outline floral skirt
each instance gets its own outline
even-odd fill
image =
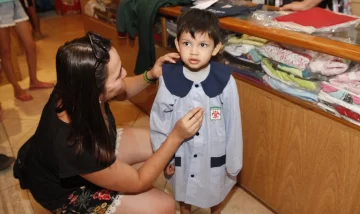
[[[121,199],[124,195],[123,195],[116,191],[113,191],[96,187],[92,187],[84,186],[70,194],[68,198],[68,202],[61,207],[53,211],[53,213],[58,214],[70,214],[74,213],[78,214],[112,214],[116,212],[116,207],[120,205]]]
[[[57,209],[52,212],[58,214],[74,214],[72,213],[81,214],[112,214],[116,212],[116,208],[121,204],[121,198],[125,196],[116,191],[107,190],[100,187],[94,186],[83,186],[73,192],[69,195],[68,200],[62,207]],[[116,148],[115,153],[117,156],[117,153],[123,129],[117,129]]]

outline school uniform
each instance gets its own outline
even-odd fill
[[[235,80],[231,74],[232,68],[216,62],[211,62],[208,74],[203,81],[191,80],[186,77],[182,63],[168,64],[163,65],[163,74],[160,78],[158,91],[150,115],[150,126],[152,146],[155,151],[159,148],[171,131],[178,120],[194,107],[202,106],[204,110],[204,119],[201,127],[195,135],[182,143],[171,162],[175,164],[175,174],[168,180],[174,191],[175,199],[189,204],[204,208],[212,207],[223,201],[236,182],[236,178],[242,167],[242,132],[238,93]]]

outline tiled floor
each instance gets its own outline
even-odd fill
[[[0,125],[0,153],[15,156],[21,145],[34,133],[43,107],[47,100],[51,90],[35,91],[29,92],[35,97],[33,101],[23,103],[14,99],[11,86],[9,85],[0,86],[0,100],[4,109],[4,120]],[[43,31],[50,36],[43,40],[37,42],[38,54],[38,73],[41,80],[55,82],[55,55],[58,47],[66,41],[84,34],[82,24],[82,20],[81,16],[72,16],[60,17],[52,15],[41,19]],[[0,213],[9,214],[34,213],[41,213],[39,206],[28,192],[20,189],[17,181],[13,177],[11,168],[0,172]],[[229,197],[229,200],[223,211],[224,214],[265,214],[272,213],[261,204],[241,189],[235,188]],[[119,127],[149,127],[149,117],[142,112],[131,103],[127,101],[125,102],[114,102],[110,104]],[[159,188],[171,194],[172,190],[166,182],[163,176],[160,176],[154,185]],[[24,73],[26,70],[25,56],[19,56],[20,67]],[[210,211],[201,209],[194,209],[193,214],[204,214]],[[20,83],[24,88],[28,88],[28,80],[27,78]]]

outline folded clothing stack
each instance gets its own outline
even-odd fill
[[[314,57],[309,66],[311,71],[315,73],[320,73],[325,76],[331,76],[343,73],[348,70],[350,62],[350,60],[348,60],[333,56],[321,53]]]
[[[334,114],[349,121],[355,124],[360,125],[360,97],[359,95],[338,87],[330,83],[326,82],[322,82],[320,86],[321,90],[318,97],[319,97],[320,102],[318,105],[322,108],[325,102],[327,111],[330,109],[336,113]]]
[[[335,86],[346,90],[355,94],[360,95],[360,64],[355,64],[349,71],[335,76],[335,77],[329,80],[330,83]]]
[[[271,63],[269,59],[265,58],[262,61],[261,65],[266,74],[272,77],[273,78],[278,80],[289,86],[303,90],[311,91],[314,92],[318,92],[319,90],[319,86],[318,82],[314,81],[310,81],[296,77],[296,76],[280,70],[281,69],[274,68],[273,64]]]
[[[317,102],[318,100],[318,98],[317,93],[308,91],[307,90],[303,90],[299,88],[295,88],[291,86],[268,75],[264,75],[263,78],[264,82],[266,83],[272,88],[279,91],[283,92],[301,99],[307,101],[313,102]]]
[[[312,59],[313,58],[309,55],[301,53],[297,53],[294,51],[285,48],[276,43],[271,42],[261,47],[258,47],[257,49],[261,55],[262,55],[267,58],[271,59],[282,64],[296,68],[300,70],[300,71],[304,71],[307,67]]]
[[[265,45],[265,44],[269,41],[258,37],[252,36],[250,36],[245,34],[240,37],[233,36],[228,39],[224,48],[224,51],[232,56],[244,61],[252,63],[259,64],[262,58],[262,56],[257,52],[256,47]]]

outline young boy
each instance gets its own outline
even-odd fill
[[[195,9],[191,9],[181,15],[177,22],[177,37],[174,42],[181,57],[181,62],[174,64],[167,64],[163,66],[163,74],[160,78],[159,87],[150,116],[151,139],[153,148],[156,151],[164,141],[178,119],[195,106],[202,106],[204,110],[204,119],[201,127],[193,137],[184,141],[177,151],[174,157],[164,171],[165,175],[169,180],[173,188],[176,200],[180,202],[180,209],[182,214],[190,213],[192,204],[205,209],[211,207],[212,214],[221,213],[220,204],[225,198],[236,182],[236,178],[242,167],[242,133],[238,93],[236,83],[231,74],[231,68],[210,60],[219,52],[221,47],[219,22],[217,17],[211,12]]]

